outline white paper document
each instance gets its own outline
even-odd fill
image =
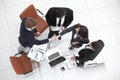
[[[32,59],[38,62],[42,59],[43,56],[47,47],[47,44],[42,44],[44,45],[33,45],[33,46],[30,50],[27,56]]]
[[[53,28],[52,31],[60,31],[61,27],[57,27],[57,26]]]
[[[64,58],[66,58],[66,62],[68,69],[71,69],[77,67],[76,62],[75,60],[71,60],[72,57],[74,57],[73,53],[72,55],[68,55]]]

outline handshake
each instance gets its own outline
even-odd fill
[[[58,36],[54,35],[49,39],[51,41],[60,40],[58,39],[62,36],[60,35],[56,35]]]

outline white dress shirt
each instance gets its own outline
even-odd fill
[[[60,18],[56,18],[56,26],[53,30],[52,28],[52,31],[61,31],[62,29],[65,18],[65,17],[64,15],[61,19],[60,27],[58,26]]]

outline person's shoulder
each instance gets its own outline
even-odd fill
[[[63,8],[68,12],[72,12],[73,14],[73,10],[71,8],[65,7],[67,8]]]
[[[27,18],[28,17],[26,17],[22,19],[21,24],[24,24]]]
[[[57,7],[51,7],[48,11],[47,13],[50,14],[55,14],[57,9]]]
[[[95,51],[89,48],[84,48],[80,50],[83,51],[93,51],[91,52]]]
[[[76,23],[78,24],[75,24],[71,27],[78,28],[76,27],[81,26],[80,23]]]
[[[60,9],[58,7],[52,7],[48,10],[53,10]]]

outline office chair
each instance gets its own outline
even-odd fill
[[[20,75],[21,74],[26,74],[34,70],[32,68],[32,63],[30,59],[30,58],[27,57],[27,54],[23,54],[19,53],[13,56],[10,56],[10,61],[13,68],[16,73],[16,74]],[[18,55],[19,55],[19,56],[18,57]]]
[[[23,19],[26,17],[30,17],[36,20],[37,22],[36,30],[37,29],[41,34],[48,26],[47,22],[41,17],[37,14],[37,11],[41,13],[43,16],[44,14],[42,12],[35,8],[33,4],[29,5],[20,15],[20,18]]]
[[[97,56],[103,48],[104,46],[104,42],[102,40],[98,40],[99,46],[100,47],[96,49],[95,52],[89,55],[85,54],[87,55],[83,55],[85,56],[80,60],[85,63],[89,61],[93,61]],[[82,66],[90,65],[95,64],[98,64],[96,63],[89,63],[91,64],[88,63]]]

